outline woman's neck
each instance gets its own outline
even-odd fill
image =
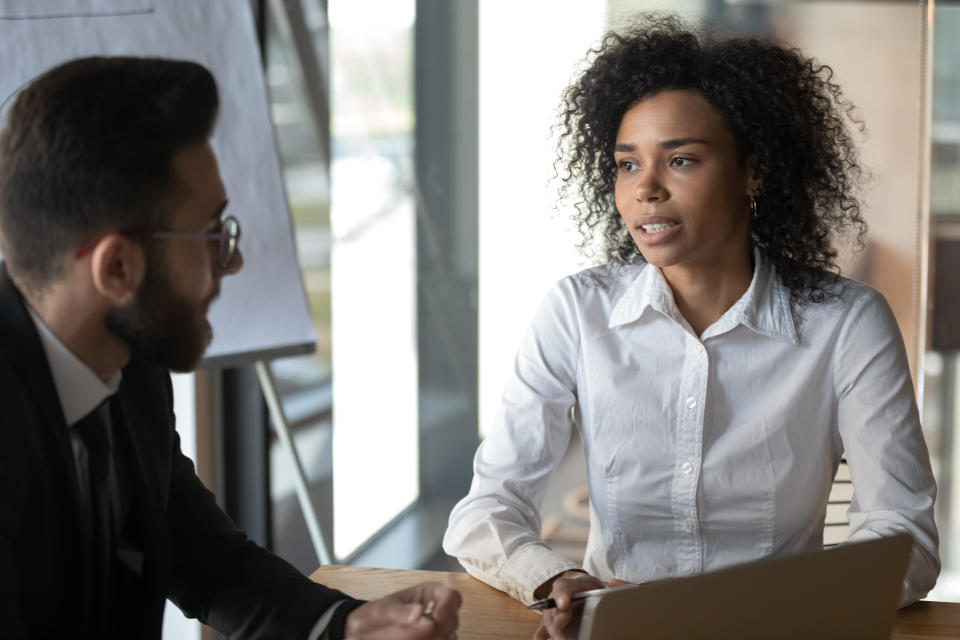
[[[753,276],[752,257],[741,261],[720,267],[716,265],[677,265],[660,268],[672,291],[679,312],[687,321],[698,337],[741,298],[749,287]]]

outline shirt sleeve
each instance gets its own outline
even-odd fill
[[[938,535],[933,515],[936,487],[923,435],[903,341],[891,310],[881,295],[867,289],[854,300],[841,328],[835,362],[836,387],[838,395],[838,424],[853,482],[854,494],[848,514],[850,525],[849,541],[859,541],[904,532],[911,534],[915,542],[902,588],[900,606],[905,606],[925,596],[935,583],[940,570]]]
[[[470,574],[526,603],[533,602],[535,589],[553,576],[579,566],[551,550],[540,536],[541,524],[539,509],[551,475],[565,454],[570,439],[572,424],[571,412],[576,403],[576,374],[579,355],[579,336],[572,296],[565,280],[555,287],[541,307],[520,346],[502,398],[501,407],[489,432],[475,455],[473,481],[468,495],[456,505],[451,514],[443,545],[446,552],[456,557]]]

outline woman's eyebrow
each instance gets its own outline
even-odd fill
[[[706,140],[697,138],[688,137],[686,138],[677,138],[661,141],[658,146],[665,149],[674,149],[683,146],[694,144],[701,144],[706,145],[710,144]]]
[[[686,137],[684,138],[675,138],[664,140],[658,143],[659,147],[665,149],[674,149],[683,146],[694,144],[698,144],[709,145],[708,141],[698,138]],[[631,143],[615,143],[614,152],[631,152],[636,151],[638,145]]]

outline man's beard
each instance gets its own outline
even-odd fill
[[[212,330],[206,318],[208,303],[215,297],[216,291],[202,304],[193,304],[183,298],[171,285],[165,263],[159,252],[148,249],[145,268],[146,274],[132,302],[109,312],[105,319],[106,328],[126,342],[131,351],[131,358],[149,361],[175,371],[186,372],[195,369],[212,338]]]

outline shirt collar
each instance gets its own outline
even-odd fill
[[[796,344],[798,343],[789,290],[782,284],[774,266],[767,261],[758,249],[754,248],[754,273],[747,291],[726,313],[703,333],[702,339],[721,334],[741,324],[762,335]],[[611,312],[608,326],[612,328],[638,320],[647,309],[655,310],[684,326],[689,326],[677,310],[671,290],[659,269],[647,264],[626,290]]]
[[[118,370],[106,384],[85,364],[70,351],[50,330],[36,313],[28,307],[28,311],[37,329],[41,344],[44,350],[67,426],[71,427],[100,404],[103,400],[117,392],[123,374]]]
[[[609,328],[627,324],[639,319],[648,308],[657,311],[678,321],[676,309],[671,290],[662,275],[660,269],[647,263],[629,286],[611,311],[609,323]]]

